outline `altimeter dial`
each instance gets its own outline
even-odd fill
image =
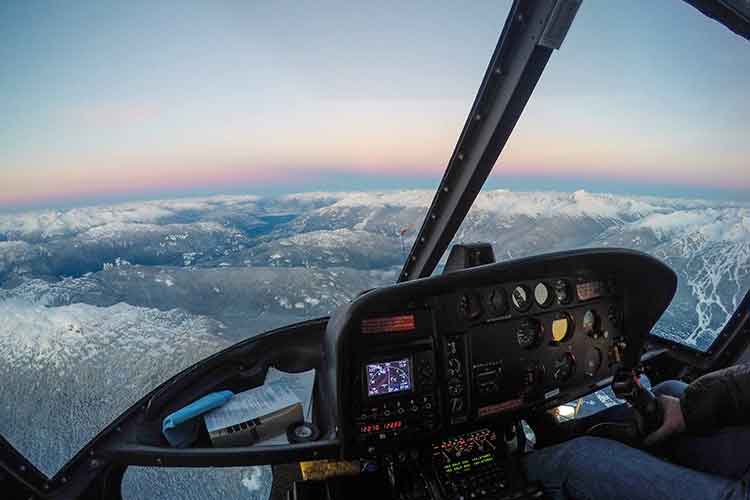
[[[531,305],[530,291],[526,287],[522,285],[517,285],[513,290],[511,296],[511,300],[514,307],[517,311],[523,312],[529,309]]]

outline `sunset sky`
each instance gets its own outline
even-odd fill
[[[503,1],[441,2],[248,1],[112,2],[99,0],[86,2],[0,2],[0,210],[96,203],[120,200],[228,192],[267,193],[330,189],[381,189],[436,186],[451,153],[511,4]],[[551,60],[488,184],[519,189],[572,189],[750,199],[750,44],[679,0],[613,2],[585,0],[564,44]]]

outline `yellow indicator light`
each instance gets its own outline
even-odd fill
[[[563,341],[568,335],[570,330],[571,322],[569,317],[565,316],[554,320],[552,324],[552,337],[554,341],[559,342]]]

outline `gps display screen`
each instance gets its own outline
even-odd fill
[[[405,359],[366,364],[367,388],[368,396],[377,396],[407,391],[412,389],[411,365],[410,358]]]

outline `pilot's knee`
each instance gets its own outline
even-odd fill
[[[582,436],[563,443],[536,451],[526,456],[525,463],[528,477],[532,480],[548,480],[553,476],[559,481],[564,481],[567,477],[580,473],[579,468],[588,468],[592,460],[596,460],[602,456],[603,452],[611,446],[611,441],[601,438],[589,436]]]
[[[560,458],[565,462],[562,466],[574,469],[580,466],[589,467],[592,460],[599,458],[612,447],[612,441],[607,439],[591,436],[581,436],[564,443],[565,448]]]
[[[684,382],[676,380],[668,380],[663,382],[662,382],[653,387],[653,393],[656,395],[666,395],[678,398],[681,397],[688,385]]]

